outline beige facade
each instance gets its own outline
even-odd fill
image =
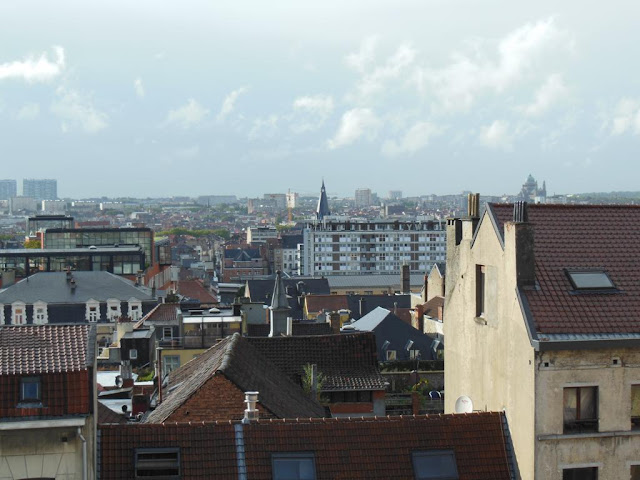
[[[471,398],[474,410],[506,412],[521,479],[563,479],[563,469],[597,467],[599,480],[629,478],[632,466],[640,463],[640,430],[632,430],[631,415],[631,385],[640,384],[640,349],[606,348],[604,343],[592,342],[589,349],[575,347],[549,352],[543,342],[533,342],[529,333],[522,295],[522,285],[518,285],[518,273],[527,268],[522,239],[531,233],[528,223],[504,223],[504,246],[486,212],[478,227],[478,219],[449,220],[447,236],[447,277],[445,301],[446,321],[443,326],[446,342],[445,384],[446,388],[445,413],[453,413],[458,396],[466,395]],[[592,432],[564,433],[564,394],[575,387],[596,387],[597,425]],[[483,276],[482,305],[478,303],[478,283]]]

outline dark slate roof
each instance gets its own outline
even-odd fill
[[[294,235],[282,235],[281,240],[282,238],[282,249],[297,249],[298,244],[303,244],[303,234],[296,234]]]
[[[331,334],[331,324],[324,322],[317,323],[313,322],[292,322],[292,334],[293,336],[326,335]],[[247,335],[251,337],[267,337],[270,333],[270,324],[247,324]]]
[[[237,248],[233,249],[224,249],[224,259],[231,259],[235,261],[250,261],[253,259],[257,259],[261,258],[260,250],[256,248]]]
[[[304,373],[304,366],[308,364],[317,364],[319,372],[325,375],[324,391],[368,390],[382,390],[386,389],[385,380],[379,372],[375,337],[373,333],[366,332],[346,335],[339,334],[333,335],[277,337],[248,337],[247,340],[259,351],[285,373],[295,382],[299,384]]]
[[[281,272],[277,270],[276,274],[276,278],[274,284],[274,288],[270,305],[270,308],[273,310],[290,309],[289,303],[286,294]]]
[[[204,353],[171,373],[169,386],[165,399],[146,419],[146,423],[160,423],[166,420],[186,401],[194,395],[198,395],[198,391],[213,375],[222,374],[242,391],[259,391],[259,403],[279,418],[314,417],[324,417],[324,408],[304,394],[300,387],[294,384],[266,358],[261,354],[245,339],[237,333],[228,337],[209,349]],[[242,405],[238,405],[238,413],[243,411]]]
[[[110,298],[116,298],[123,301],[128,301],[132,296],[142,301],[155,301],[148,289],[143,287],[136,287],[134,283],[122,277],[103,271],[73,271],[73,277],[76,282],[76,288],[73,292],[64,272],[40,272],[22,280],[0,292],[0,303],[8,304],[19,301],[31,304],[37,301],[42,301],[48,303],[85,303],[90,299],[103,302]]]
[[[118,414],[102,403],[98,400],[98,424],[124,424],[128,422],[127,418],[122,414]]]
[[[328,203],[324,181],[322,183],[321,192],[316,210],[316,219],[321,220],[326,216],[332,215],[331,214]]]
[[[535,274],[539,289],[523,291],[529,306],[535,330],[540,334],[605,334],[640,333],[640,263],[637,256],[640,249],[640,206],[623,205],[564,205],[539,204],[528,206],[529,223],[534,227]],[[620,293],[609,293],[587,292],[576,294],[565,272],[564,268],[573,269],[604,269]],[[497,233],[503,242],[504,224],[513,218],[513,204],[488,204],[488,215],[497,229]]]
[[[324,278],[293,277],[295,278],[282,278],[285,292],[291,292],[292,295],[287,294],[288,303],[291,308],[290,315],[295,319],[302,319],[302,309],[298,301],[298,284],[302,282],[301,286],[306,294],[321,294],[326,295],[330,294],[328,280]],[[248,295],[252,302],[261,302],[268,305],[271,304],[274,287],[275,278],[271,279],[247,280],[246,285],[245,294]]]
[[[0,326],[0,375],[17,375],[72,372],[86,370],[88,366],[93,365],[95,354],[95,327],[87,325],[26,325],[22,326]]]
[[[242,433],[247,478],[258,480],[273,479],[272,458],[273,453],[312,452],[315,460],[316,478],[384,479],[403,480],[414,478],[411,452],[442,450],[454,450],[459,480],[509,480],[516,475],[504,413],[479,412],[470,414],[459,414],[373,418],[360,418],[312,419],[259,421],[246,425],[224,423],[100,425],[99,453],[101,478],[105,480],[116,480],[135,477],[133,449],[141,447],[171,447],[180,449],[182,479],[186,480],[211,478],[211,472],[215,472],[215,477],[222,480],[239,478],[236,429]]]

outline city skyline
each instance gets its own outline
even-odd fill
[[[0,31],[0,125],[3,130],[4,178],[57,178],[59,197],[148,197],[223,194],[254,197],[262,191],[316,193],[324,176],[330,195],[347,196],[362,186],[383,195],[390,190],[402,190],[405,196],[478,191],[487,196],[515,192],[529,173],[549,185],[549,194],[635,190],[633,157],[640,135],[640,95],[634,82],[636,67],[629,61],[638,42],[634,22],[640,6],[619,0],[589,7],[575,1],[518,5],[501,2],[366,2],[302,4],[282,1],[268,4],[246,1],[223,5],[194,1],[188,5],[115,2],[90,6],[76,1],[4,3],[0,7],[0,16],[7,20]]]

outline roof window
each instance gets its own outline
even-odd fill
[[[313,452],[302,452],[298,453],[276,453],[272,454],[272,478],[275,480],[315,480],[316,476],[315,469],[315,460]]]
[[[574,289],[579,290],[615,289],[616,288],[612,281],[604,270],[565,270]]]
[[[456,459],[455,454],[453,450],[430,450],[426,451],[417,451],[412,453],[412,458],[415,480],[431,479],[450,480],[456,480],[459,478],[457,470]]]

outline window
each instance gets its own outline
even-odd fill
[[[593,432],[598,430],[598,407],[597,403],[598,387],[592,386],[590,387],[570,387],[564,388],[563,394],[564,418],[564,433]]]
[[[630,480],[640,480],[640,465],[631,465],[630,468]]]
[[[180,357],[177,355],[168,355],[162,357],[162,364],[163,376],[166,376],[170,372],[175,369],[177,369],[180,365]]]
[[[20,402],[37,402],[41,401],[41,390],[40,377],[21,377],[20,398]]]
[[[21,325],[26,324],[25,304],[21,302],[16,302],[12,304],[12,321],[13,325]]]
[[[457,468],[455,454],[453,450],[433,450],[429,451],[412,452],[412,461],[414,472],[414,476],[416,480],[430,479],[449,480],[455,480],[459,478]]]
[[[640,429],[640,385],[631,385],[631,425],[632,429]]]
[[[313,452],[303,453],[285,453],[272,455],[272,478],[275,480],[315,480],[316,476],[315,471],[315,461]]]
[[[142,448],[135,450],[135,478],[145,478],[180,479],[180,452],[178,448]]]
[[[413,349],[409,350],[409,355],[410,359],[419,359],[420,357],[420,350],[416,349]]]
[[[481,265],[476,265],[476,317],[484,317],[485,313],[485,266]]]
[[[584,467],[582,468],[573,468],[563,469],[563,480],[598,480],[598,467]]]
[[[39,301],[34,303],[33,307],[34,311],[33,317],[34,319],[34,324],[46,324],[48,321],[47,303]]]
[[[128,303],[129,316],[133,322],[140,320],[142,317],[142,306],[140,301],[136,299],[131,298]]]
[[[100,318],[100,306],[98,301],[91,299],[86,302],[86,320],[90,322],[97,322]]]
[[[130,349],[129,352],[129,359],[131,360],[135,360],[138,358],[138,354],[137,349]]]
[[[107,300],[107,317],[109,321],[115,321],[115,319],[121,316],[121,311],[120,300],[111,298]]]
[[[386,353],[386,357],[387,361],[395,361],[397,357],[396,356],[396,351],[394,350],[387,350]]]
[[[600,270],[582,271],[575,271],[565,270],[566,273],[572,285],[575,290],[590,290],[611,289],[615,289],[615,286],[605,271]]]
[[[163,327],[163,339],[171,340],[173,337],[173,331],[171,327]]]

